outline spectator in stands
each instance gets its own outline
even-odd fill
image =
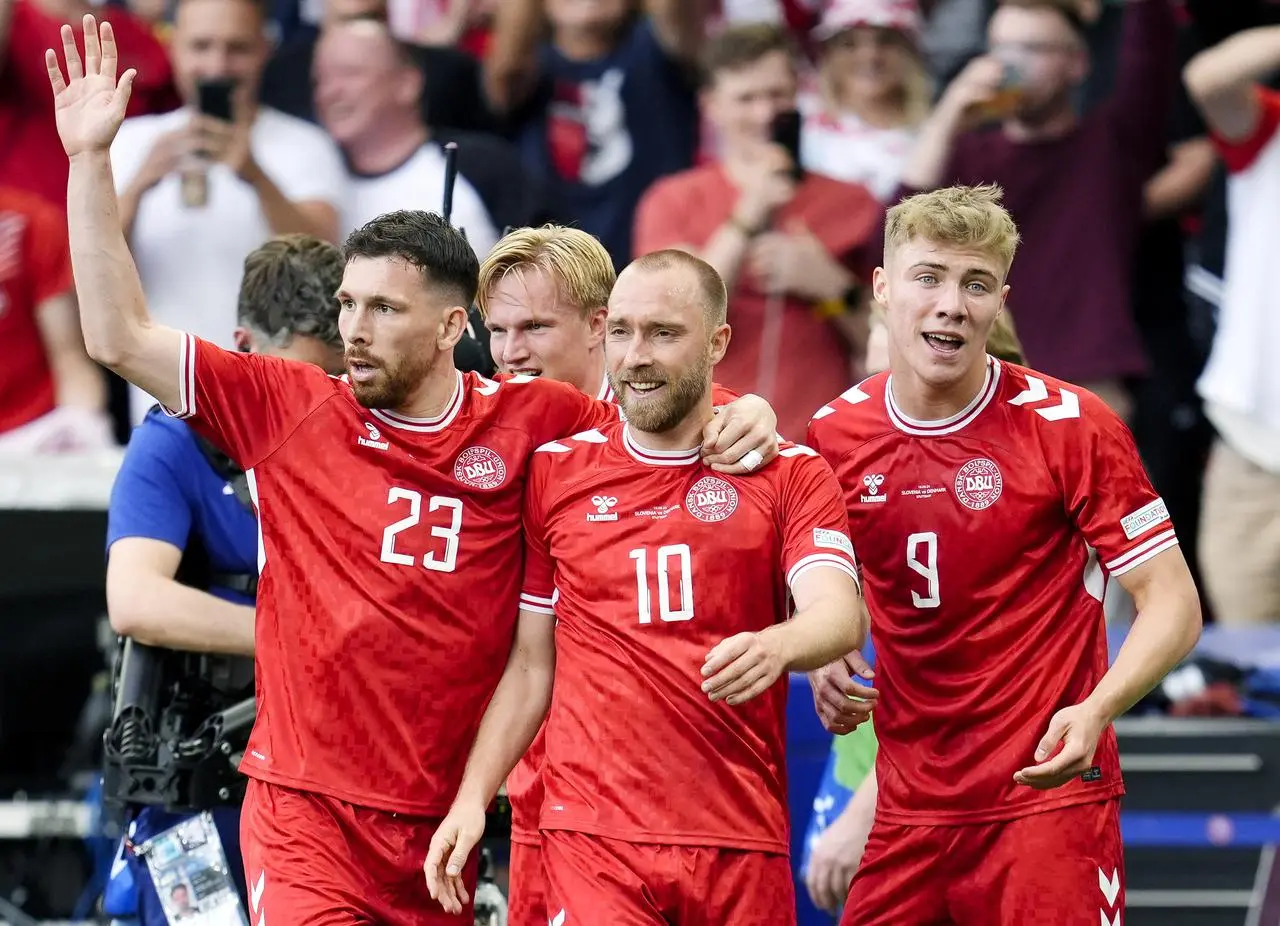
[[[0,453],[42,454],[86,450],[114,445],[110,422],[104,412],[106,393],[104,372],[89,360],[84,348],[73,290],[65,219],[59,209],[36,195],[0,187],[0,342],[5,346],[5,362],[0,365]]]
[[[717,366],[717,380],[735,392],[761,394],[775,407],[783,435],[799,440],[812,413],[851,382],[849,340],[855,344],[860,362],[865,334],[859,335],[856,324],[866,304],[865,286],[879,258],[881,208],[868,189],[810,172],[795,180],[788,152],[770,140],[775,117],[796,106],[796,72],[787,35],[778,25],[756,24],[730,27],[711,42],[706,51],[704,106],[722,141],[722,159],[661,180],[646,193],[636,215],[635,254],[671,247],[687,249],[714,265],[730,289],[729,318],[735,332],[724,360]]]
[[[907,192],[957,183],[997,182],[1005,189],[1005,203],[1022,231],[1025,243],[1011,281],[1020,330],[1030,362],[1046,372],[1090,388],[1124,416],[1132,404],[1123,379],[1144,373],[1147,365],[1130,307],[1131,266],[1142,216],[1144,182],[1158,167],[1165,153],[1174,66],[1174,20],[1170,0],[1129,0],[1125,8],[1124,37],[1113,97],[1081,118],[1073,102],[1090,66],[1076,0],[1003,0],[988,26],[990,53],[974,59],[949,86],[922,129],[920,141],[902,177]],[[996,115],[999,127],[970,132],[971,125]]]
[[[69,166],[56,131],[53,110],[49,103],[48,79],[43,55],[44,49],[61,47],[60,28],[63,22],[75,23],[78,35],[81,14],[94,8],[99,17],[112,22],[121,56],[120,70],[131,67],[138,71],[128,109],[129,116],[168,112],[181,103],[173,86],[171,67],[165,52],[148,27],[125,9],[114,5],[100,8],[82,0],[0,0],[0,140],[0,177],[7,187],[31,191],[60,207],[65,207]]]
[[[158,406],[151,409],[131,439],[113,489],[108,515],[106,604],[114,631],[149,645],[179,650],[249,656],[254,652],[254,597],[258,568],[257,525],[243,476],[231,478],[213,464],[218,452],[196,435],[185,421],[168,416]],[[245,258],[234,341],[239,349],[318,365],[336,374],[343,369],[336,294],[345,264],[337,247],[309,236],[291,236],[270,240]],[[121,899],[119,889],[106,891],[115,916],[137,913],[141,926],[163,926],[163,909],[143,861],[127,851],[128,873],[137,895]],[[239,852],[238,807],[216,809],[213,815],[243,904],[246,896]],[[185,818],[156,807],[146,807],[135,821],[131,839],[136,845]],[[210,576],[204,588],[192,587],[190,576]]]
[[[401,40],[426,46],[455,46],[479,59],[483,59],[487,50],[491,23],[498,0],[388,0],[388,22],[393,35]]]
[[[423,75],[421,102],[423,120],[438,130],[444,128],[477,132],[493,131],[497,125],[481,91],[481,66],[473,56],[462,50],[445,46],[407,44],[404,50]],[[317,41],[321,30],[354,19],[369,19],[387,23],[387,0],[323,0],[323,14],[320,29],[304,26],[272,56],[264,73],[260,95],[264,103],[290,115],[315,122],[317,118],[312,82]]]
[[[544,216],[533,184],[526,178],[516,149],[498,137],[468,133],[435,134],[423,121],[420,100],[424,78],[402,44],[393,39],[384,24],[368,19],[342,22],[325,27],[315,53],[315,94],[320,122],[342,149],[350,176],[350,189],[340,225],[344,235],[383,213],[409,208],[439,211],[442,205],[445,173],[444,142],[453,141],[459,145],[459,171],[453,196],[452,223],[463,230],[481,260],[497,240],[501,227],[529,225]]]
[[[705,18],[704,0],[645,0],[642,6],[629,0],[583,3],[578,0],[504,0],[499,5],[486,69],[489,95],[494,108],[509,119],[529,171],[543,182],[560,219],[597,236],[609,251],[615,266],[623,267],[630,261],[633,214],[642,194],[659,177],[691,166],[697,146],[698,117],[692,64],[700,48]],[[545,25],[550,28],[550,41],[540,45]]]
[[[901,172],[914,147],[919,125],[928,113],[933,90],[918,49],[921,19],[915,0],[832,0],[813,35],[820,42],[818,92],[801,95],[801,108],[805,116],[800,159],[806,169],[868,187],[882,202],[892,199],[899,186]]]
[[[255,103],[258,82],[268,51],[261,0],[178,0],[171,49],[179,89],[188,107],[168,114],[126,119],[110,152],[120,197],[121,215],[154,318],[229,348],[235,318],[236,284],[245,254],[274,234],[303,233],[334,242],[339,234],[339,211],[346,196],[346,179],[338,150],[319,128]],[[213,80],[233,80],[232,123],[198,113],[199,84]],[[137,388],[131,388],[132,419],[139,421],[151,403]],[[193,179],[206,196],[188,199]]]
[[[1202,113],[1228,169],[1228,224],[1224,286],[1210,359],[1198,385],[1208,415],[1218,432],[1205,479],[1200,549],[1202,576],[1219,624],[1280,623],[1280,368],[1272,353],[1280,331],[1280,294],[1272,277],[1280,226],[1280,93],[1260,83],[1280,70],[1280,25],[1246,30],[1197,55],[1183,72],[1188,89]]]

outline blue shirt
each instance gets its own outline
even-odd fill
[[[107,550],[121,538],[140,537],[163,541],[186,551],[190,537],[198,536],[216,573],[252,574],[257,572],[257,521],[236,496],[233,488],[211,465],[186,422],[169,417],[157,408],[134,430],[112,490],[108,513]],[[124,916],[135,912],[143,926],[163,926],[165,921],[162,908],[143,861],[126,852],[113,866],[107,890],[111,911]],[[239,891],[244,899],[243,866],[239,850],[238,807],[218,808],[213,815]],[[135,842],[141,842],[188,817],[165,811],[162,807],[148,806],[141,811],[131,830]],[[237,604],[253,604],[253,598],[234,591],[214,588],[212,594]]]
[[[633,216],[641,195],[658,178],[693,166],[699,126],[693,79],[689,66],[671,58],[661,46],[650,22],[641,18],[608,56],[588,61],[573,61],[546,45],[540,52],[541,83],[526,111],[519,115],[518,141],[526,168],[545,182],[550,201],[563,218],[601,239],[619,270],[631,261]]]
[[[187,424],[154,408],[133,432],[113,488],[108,513],[107,548],[125,537],[141,537],[164,541],[185,551],[192,533],[200,538],[216,573],[249,574],[257,573],[257,523],[251,512],[238,500],[231,485],[212,468]],[[211,593],[238,604],[253,604],[252,597],[215,587]]]

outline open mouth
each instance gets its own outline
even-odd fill
[[[940,333],[926,333],[922,336],[934,351],[946,355],[954,354],[962,348],[965,342],[963,338],[955,335]]]
[[[508,371],[511,375],[518,375],[535,377],[540,376],[542,372],[540,369],[532,368],[509,368]]]
[[[376,375],[379,368],[374,364],[363,361],[349,361],[347,366],[348,370],[348,375],[351,380],[360,383],[366,383],[372,380]]]
[[[663,387],[665,383],[653,381],[629,381],[624,384],[628,390],[640,396],[651,396]]]

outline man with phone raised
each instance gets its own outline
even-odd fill
[[[636,255],[671,247],[691,251],[716,268],[730,290],[729,316],[736,335],[717,371],[718,380],[732,390],[765,395],[776,410],[783,436],[803,434],[813,411],[824,403],[823,392],[840,393],[857,377],[850,367],[850,347],[860,356],[866,328],[865,299],[859,288],[879,260],[880,205],[866,188],[799,170],[799,119],[795,112],[797,84],[791,46],[783,29],[765,23],[731,27],[712,40],[705,51],[702,108],[719,135],[721,160],[661,179],[643,197],[637,212],[634,245]]]
[[[126,119],[112,148],[112,163],[121,202],[121,215],[154,318],[230,349],[235,320],[238,281],[245,256],[275,234],[303,233],[334,242],[338,234],[338,212],[345,196],[345,173],[337,149],[319,127],[256,104],[260,77],[270,50],[263,0],[178,0],[170,48],[177,87],[187,106],[167,114]],[[133,388],[131,403],[135,423],[141,419],[153,401]]]

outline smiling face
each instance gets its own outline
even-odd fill
[[[943,243],[913,237],[886,254],[886,266],[874,272],[874,297],[885,309],[891,369],[938,394],[962,387],[985,374],[987,336],[1003,308],[1009,287],[1003,283],[1005,271],[998,256],[982,248]]]
[[[704,288],[688,265],[673,264],[652,267],[632,265],[620,275],[610,298],[606,330],[606,363],[611,384],[630,425],[641,432],[664,433],[681,425],[710,394],[712,369],[722,358],[729,341],[729,326],[718,321],[716,309],[709,310]]]
[[[495,362],[504,373],[544,376],[572,385],[593,395],[600,385],[599,351],[602,341],[606,308],[602,307],[581,310],[568,301],[551,273],[536,266],[514,267],[494,283],[485,300],[485,324],[490,333],[490,351]]]

